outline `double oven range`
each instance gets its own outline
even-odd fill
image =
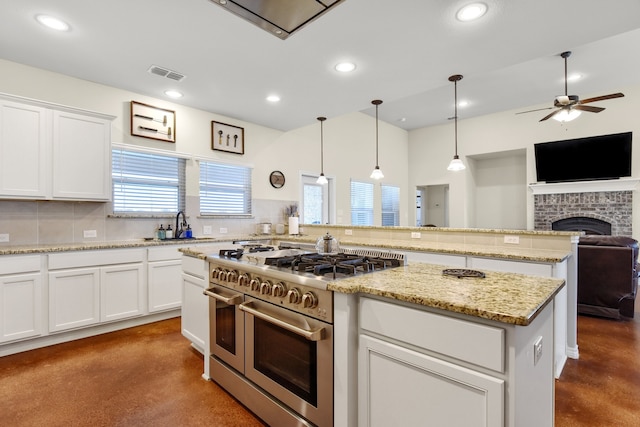
[[[320,254],[302,249],[282,249],[266,246],[249,248],[223,250],[206,258],[209,262],[210,286],[205,292],[209,299],[210,336],[208,346],[208,359],[205,363],[205,375],[215,381],[267,423],[274,426],[333,426],[333,296],[326,283],[343,278],[398,266],[404,263],[403,254],[383,252],[346,250],[338,254]]]

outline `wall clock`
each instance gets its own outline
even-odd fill
[[[274,188],[280,188],[284,186],[285,182],[285,178],[284,174],[280,171],[272,171],[269,177],[270,183]]]

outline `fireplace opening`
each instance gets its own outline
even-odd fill
[[[611,223],[598,219],[586,217],[571,217],[565,219],[557,220],[552,223],[552,230],[561,231],[582,231],[589,235],[612,235],[612,228]]]

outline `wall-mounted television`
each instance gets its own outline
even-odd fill
[[[631,176],[632,132],[621,133],[534,144],[536,167],[537,181],[550,183],[557,182],[614,179]]]

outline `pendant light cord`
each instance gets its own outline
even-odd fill
[[[321,129],[321,174],[325,173],[324,172],[324,164],[323,157],[324,159],[323,138],[323,123],[326,119],[326,117],[318,117],[317,120],[320,121]]]
[[[454,128],[455,154],[456,158],[458,155],[457,150],[458,128],[457,126],[458,122],[457,105],[458,107],[457,96],[457,80],[455,80],[454,83]]]

